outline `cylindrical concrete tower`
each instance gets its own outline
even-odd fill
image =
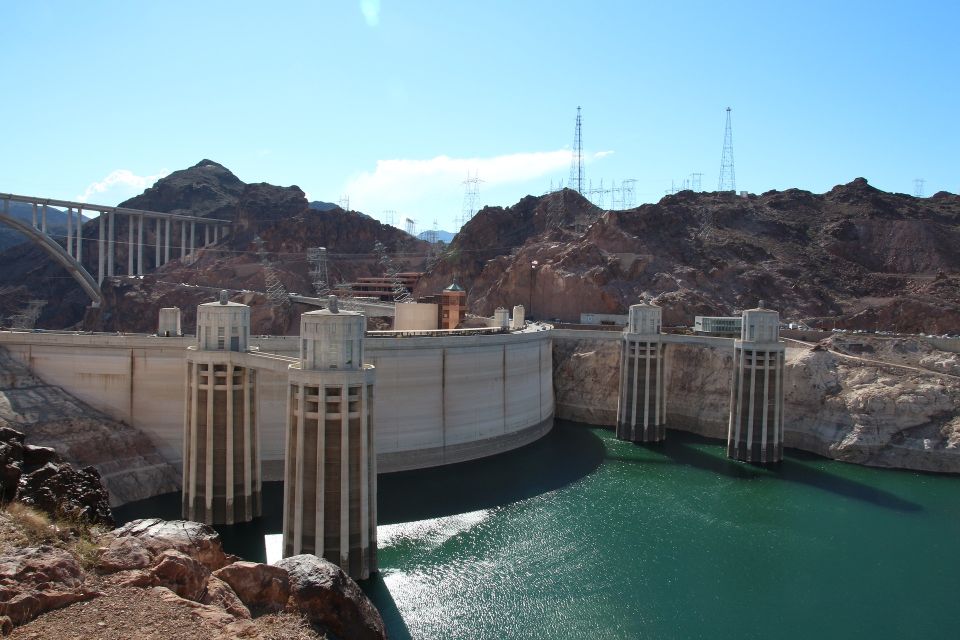
[[[301,345],[300,362],[290,367],[285,472],[283,545],[283,556],[309,553],[323,557],[338,565],[354,579],[364,579],[377,570],[376,548],[377,502],[376,463],[373,423],[373,365],[363,365],[365,317],[360,313],[339,310],[333,299],[329,308],[303,314],[301,318]]]
[[[636,442],[656,442],[665,439],[666,403],[664,345],[661,339],[662,309],[656,305],[638,304],[630,306],[628,324],[623,331],[616,435],[618,439]]]
[[[513,314],[511,320],[511,329],[516,330],[522,330],[525,326],[525,309],[523,305],[515,305],[513,308]]]
[[[228,302],[226,292],[221,292],[220,301],[199,305],[197,313],[198,345],[187,348],[187,398],[184,421],[183,498],[182,514],[185,519],[212,524],[230,524],[248,521],[261,515],[261,480],[256,401],[256,371],[247,365],[246,354],[250,322],[250,309],[246,305]]]
[[[506,308],[498,307],[494,313],[494,327],[508,329],[510,326],[510,321],[509,312]]]
[[[731,393],[727,451],[728,457],[747,462],[773,463],[782,461],[783,455],[784,347],[779,340],[779,312],[763,309],[761,300],[760,308],[744,311],[740,340],[735,341],[734,375]]]

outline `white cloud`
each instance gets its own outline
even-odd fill
[[[477,175],[485,187],[523,182],[542,177],[570,166],[570,150],[565,150],[538,152],[526,152],[483,158],[452,158],[448,156],[438,156],[428,160],[405,159],[379,160],[373,172],[363,172],[348,182],[343,191],[359,202],[391,202],[405,203],[427,197],[435,193],[451,190],[462,191],[462,183],[468,174]],[[612,152],[603,151],[584,155],[587,162],[607,156]]]
[[[83,202],[87,202],[95,196],[99,204],[110,204],[122,201],[128,198],[139,194],[147,188],[151,186],[159,179],[169,174],[169,170],[163,169],[156,175],[146,176],[139,176],[126,169],[119,169],[113,171],[101,180],[89,184],[81,195],[75,196],[76,200]]]
[[[375,27],[379,24],[380,4],[380,0],[360,0],[360,8],[364,18],[368,25],[368,26]]]
[[[443,155],[428,159],[398,159],[378,160],[373,171],[361,172],[348,181],[340,193],[349,195],[351,208],[382,219],[384,210],[396,210],[394,223],[400,225],[403,218],[409,216],[422,221],[438,219],[442,228],[455,229],[454,217],[462,210],[465,178],[469,175],[480,177],[480,200],[477,204],[511,203],[526,193],[539,193],[547,188],[546,176],[560,172],[565,175],[570,165],[570,149],[561,149],[554,151],[525,152],[489,157],[455,158]],[[610,155],[611,151],[584,153],[584,162],[590,163]]]

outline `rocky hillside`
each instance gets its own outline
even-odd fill
[[[168,175],[142,194],[119,204],[125,207],[233,220],[232,233],[218,244],[153,270],[154,229],[145,229],[145,260],[151,273],[144,281],[122,277],[103,283],[106,302],[103,309],[87,318],[85,328],[95,330],[154,331],[157,315],[146,316],[142,307],[123,303],[132,289],[131,300],[149,298],[158,302],[154,305],[190,307],[199,299],[210,300],[212,290],[223,288],[265,291],[262,259],[267,259],[288,291],[311,295],[313,290],[305,253],[309,247],[324,246],[329,250],[330,283],[349,282],[359,276],[381,274],[372,249],[378,240],[391,251],[407,254],[397,261],[403,269],[421,268],[428,244],[359,212],[347,212],[337,207],[326,210],[311,208],[299,187],[280,187],[263,183],[248,184],[241,181],[226,168],[208,159],[192,167]],[[54,328],[74,327],[84,321],[88,299],[70,277],[33,245],[20,245],[0,254],[0,289],[6,292],[0,303],[0,315],[9,315],[30,296],[47,300],[39,326]],[[254,314],[268,319],[252,328],[254,332],[282,331],[286,321],[274,318],[272,312]],[[90,273],[96,273],[96,253],[92,242],[84,253],[84,263]],[[123,242],[117,244],[116,263],[120,272],[126,268],[127,252]],[[96,220],[86,223],[83,237],[93,239],[99,234]],[[117,238],[127,238],[126,219],[117,217]],[[265,256],[258,255],[256,237],[262,238]],[[179,238],[173,242],[171,259],[178,255]],[[263,304],[263,296],[253,296],[252,305]],[[201,294],[187,284],[210,288]]]
[[[631,210],[603,212],[569,189],[538,198],[529,196],[511,208],[484,208],[466,225],[420,288],[424,293],[456,276],[467,289],[471,311],[489,316],[497,306],[528,305],[535,317],[577,321],[581,312],[625,313],[628,306],[647,296],[663,306],[665,324],[691,324],[695,314],[730,314],[764,300],[788,320],[803,320],[814,326],[945,333],[960,330],[960,196],[941,192],[927,199],[881,192],[860,178],[820,195],[794,189],[741,197],[733,194],[681,192]]]

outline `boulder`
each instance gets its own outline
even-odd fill
[[[51,447],[28,445],[23,445],[23,457],[24,467],[29,470],[43,466],[49,463],[59,463],[63,461],[59,454]]]
[[[237,561],[216,571],[213,575],[228,584],[246,607],[260,612],[265,611],[276,612],[284,609],[290,596],[290,583],[287,571],[280,567],[245,561]]]
[[[138,538],[127,536],[118,538],[110,538],[108,544],[100,549],[96,568],[99,573],[110,574],[121,571],[140,569],[151,566],[154,555]]]
[[[101,482],[99,473],[92,467],[86,467],[76,471],[69,463],[55,462],[47,462],[43,466],[20,477],[17,498],[24,503],[42,510],[54,516],[62,516],[112,527],[114,523],[109,506],[109,498]]]
[[[101,594],[85,584],[81,568],[71,554],[64,550],[49,546],[21,548],[0,557],[0,616],[8,616],[14,624],[22,624],[47,611],[65,606],[78,601],[94,598]]]
[[[212,575],[207,580],[204,591],[199,600],[200,604],[212,605],[223,609],[228,613],[239,619],[250,619],[251,615],[249,610],[230,586],[224,581]]]
[[[168,588],[179,596],[190,600],[197,601],[203,596],[210,574],[208,569],[195,559],[177,550],[169,549],[162,552],[158,558],[157,564],[152,568],[151,572],[156,578],[156,584]]]
[[[335,564],[313,555],[304,554],[285,558],[277,562],[275,566],[285,569],[289,574],[291,594],[287,610],[302,613],[313,624],[323,628],[339,638],[355,640],[382,640],[386,638],[385,628],[380,614],[358,585]]]
[[[176,550],[192,558],[212,572],[228,564],[228,558],[223,549],[219,534],[210,526],[195,522],[179,520],[168,521],[152,518],[131,521],[107,534],[100,552],[101,561],[98,570],[108,573],[116,570],[149,566],[155,558],[168,549]],[[152,561],[142,565],[141,556],[145,552]],[[136,539],[136,544],[132,543],[128,538]]]

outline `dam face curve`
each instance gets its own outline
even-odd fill
[[[480,458],[524,446],[551,431],[554,411],[551,331],[526,331],[492,335],[372,337],[366,341],[366,360],[378,370],[373,415],[379,473],[418,469]],[[148,435],[168,462],[182,470],[187,350],[197,342],[193,336],[175,337],[57,332],[0,331],[0,346],[44,379],[115,419],[129,423]],[[240,365],[256,368],[262,480],[283,480],[289,368],[299,351],[299,337],[250,337],[250,346],[258,351],[233,354]]]

